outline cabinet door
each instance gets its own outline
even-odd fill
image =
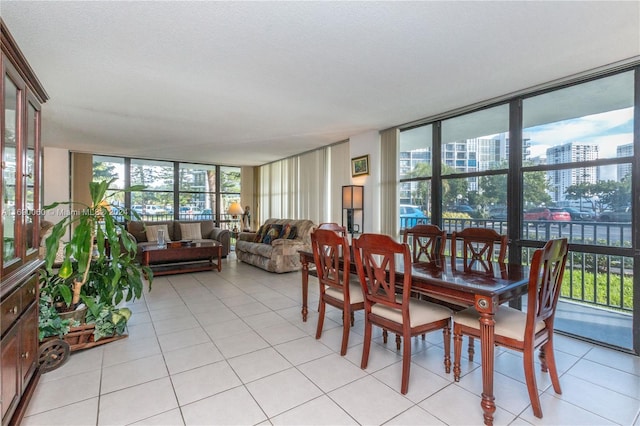
[[[27,120],[26,149],[25,162],[23,177],[24,197],[23,216],[24,224],[26,227],[26,258],[29,259],[37,255],[39,244],[40,205],[39,176],[39,158],[37,154],[39,146],[39,131],[40,115],[39,104],[30,95],[27,104]]]
[[[0,380],[2,412],[3,421],[7,413],[12,414],[21,394],[20,383],[19,352],[19,338],[18,333],[19,327],[15,326],[5,335],[0,344],[1,352],[1,371]]]
[[[21,330],[20,337],[20,341],[21,345],[20,350],[21,373],[22,377],[21,384],[22,388],[20,392],[24,392],[29,382],[35,371],[38,347],[38,313],[34,302],[31,307],[26,311],[20,325]]]
[[[2,213],[1,211],[3,247],[2,269],[5,270],[13,265],[19,266],[20,262],[18,249],[16,229],[19,229],[16,223],[17,217],[16,210],[22,206],[15,204],[18,202],[16,185],[18,181],[17,176],[18,171],[17,156],[17,149],[20,138],[21,110],[22,89],[7,73],[4,77],[4,121],[5,127],[2,142]]]

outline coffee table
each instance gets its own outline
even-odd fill
[[[156,246],[146,246],[142,248],[142,264],[151,268],[153,272],[154,276],[214,270],[221,271],[222,245],[219,241],[206,241],[175,246],[171,245],[166,248],[160,248]],[[218,262],[213,262],[216,257]]]

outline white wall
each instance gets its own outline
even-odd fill
[[[69,167],[69,150],[65,149],[49,147],[44,147],[43,152],[43,194],[44,206],[54,202],[67,201],[70,199],[70,177],[71,173]],[[56,223],[62,219],[59,209],[47,213],[46,220]],[[61,209],[68,210],[68,206],[62,206]]]
[[[364,232],[369,232],[380,233],[380,157],[381,151],[379,131],[375,130],[349,137],[351,159],[352,158],[369,154],[369,175],[354,177],[351,178],[351,183],[355,185],[364,185]]]

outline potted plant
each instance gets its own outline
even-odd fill
[[[70,206],[69,214],[51,228],[51,234],[46,240],[45,267],[41,274],[41,293],[44,305],[49,304],[57,313],[73,311],[82,304],[89,308],[86,320],[94,324],[93,332],[95,341],[111,334],[122,335],[132,311],[127,308],[117,306],[123,301],[131,301],[141,297],[143,288],[142,273],[149,277],[149,289],[152,283],[152,273],[150,269],[140,265],[136,258],[137,247],[135,239],[127,232],[124,224],[116,221],[112,215],[110,199],[119,192],[141,190],[141,185],[107,195],[107,189],[113,181],[90,182],[91,205],[67,202],[57,202],[44,207],[46,211],[64,205]],[[59,328],[52,309],[41,309],[41,340],[47,337],[48,329],[55,330],[54,336],[64,334],[66,323]],[[119,211],[118,215],[129,221],[131,215]],[[62,241],[67,232],[71,232],[69,241]],[[55,262],[59,248],[62,258]],[[83,318],[73,318],[82,322]]]

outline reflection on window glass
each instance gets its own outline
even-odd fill
[[[442,175],[501,169],[507,168],[509,135],[509,106],[506,104],[442,121]]]

